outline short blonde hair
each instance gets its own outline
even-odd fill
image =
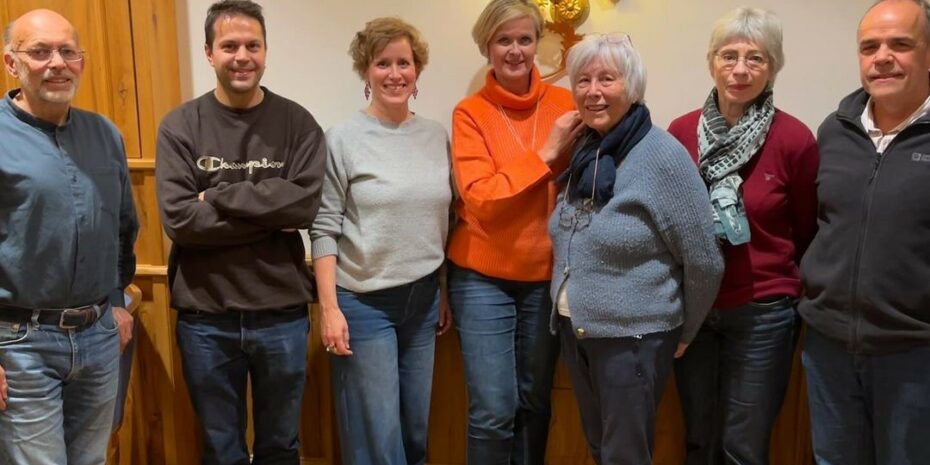
[[[421,33],[413,26],[398,18],[392,17],[380,17],[367,22],[364,29],[356,33],[350,45],[348,52],[353,61],[353,68],[362,80],[365,80],[368,68],[375,56],[379,53],[391,42],[399,38],[407,38],[413,55],[415,69],[418,77],[428,62],[428,43],[422,39]]]
[[[488,45],[500,26],[504,23],[514,19],[529,17],[534,21],[537,41],[543,34],[545,21],[534,0],[492,0],[484,9],[478,18],[472,29],[472,37],[482,55],[488,59]]]
[[[783,36],[781,22],[773,12],[758,8],[738,7],[717,20],[712,31],[707,54],[708,63],[711,64],[715,54],[718,50],[729,43],[739,40],[744,40],[756,43],[763,48],[770,61],[770,71],[769,88],[773,85],[776,77],[784,65],[785,60],[782,46]]]

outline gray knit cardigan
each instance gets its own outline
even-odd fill
[[[554,254],[554,266],[551,293],[554,302],[561,285],[565,281],[572,326],[577,336],[592,338],[635,336],[671,330],[683,324],[682,342],[691,342],[715,300],[725,263],[713,233],[712,213],[707,190],[686,149],[664,130],[653,127],[618,167],[613,196],[607,203],[590,214],[589,221],[566,221],[575,214],[575,205],[565,203],[564,186],[549,222]],[[558,314],[553,308],[550,327],[555,333]]]

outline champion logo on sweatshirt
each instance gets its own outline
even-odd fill
[[[930,162],[930,154],[924,154],[916,152],[914,152],[911,156],[911,160],[917,162]]]
[[[205,155],[197,159],[196,163],[199,169],[206,172],[213,172],[221,170],[248,170],[248,174],[252,174],[255,169],[280,169],[284,167],[284,163],[279,161],[269,160],[265,157],[260,160],[250,160],[243,162],[226,162],[224,158],[220,157],[210,156]]]

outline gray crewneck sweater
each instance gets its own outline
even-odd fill
[[[337,255],[336,285],[354,292],[369,292],[410,283],[438,269],[444,261],[452,195],[450,183],[449,145],[447,133],[439,123],[415,115],[399,125],[382,122],[362,111],[326,132],[329,155],[322,195],[322,205],[310,231],[312,257]]]
[[[567,219],[575,214],[575,206],[565,203],[564,190],[550,219],[549,228],[553,243],[554,263],[551,296],[555,302],[560,287],[565,281],[572,325],[577,334],[592,338],[627,337],[671,330],[683,324],[682,342],[690,342],[701,325],[717,294],[724,263],[713,233],[711,209],[706,189],[686,149],[662,129],[654,127],[631,151],[617,169],[613,198],[590,216],[590,222],[583,227],[567,227]],[[552,329],[556,328],[557,311],[552,309]]]

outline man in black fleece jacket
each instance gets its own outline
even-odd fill
[[[857,37],[862,88],[843,99],[837,111],[826,118],[818,133],[821,161],[818,177],[819,230],[801,263],[805,294],[798,308],[808,325],[803,358],[808,380],[815,457],[820,465],[881,464],[930,464],[930,242],[930,74],[930,7],[922,0],[885,0],[876,3],[861,20]]]

